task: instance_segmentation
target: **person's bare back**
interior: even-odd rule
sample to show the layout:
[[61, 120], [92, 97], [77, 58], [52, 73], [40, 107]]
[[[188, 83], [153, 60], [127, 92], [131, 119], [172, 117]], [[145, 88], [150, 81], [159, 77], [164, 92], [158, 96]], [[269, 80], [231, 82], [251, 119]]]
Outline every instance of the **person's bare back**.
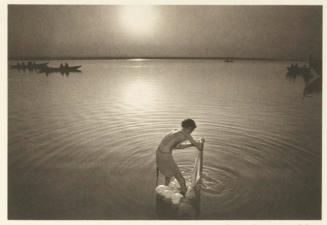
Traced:
[[181, 130], [175, 129], [171, 131], [162, 139], [162, 140], [158, 148], [159, 150], [160, 151], [169, 153], [179, 144], [183, 142], [187, 139], [185, 133]]

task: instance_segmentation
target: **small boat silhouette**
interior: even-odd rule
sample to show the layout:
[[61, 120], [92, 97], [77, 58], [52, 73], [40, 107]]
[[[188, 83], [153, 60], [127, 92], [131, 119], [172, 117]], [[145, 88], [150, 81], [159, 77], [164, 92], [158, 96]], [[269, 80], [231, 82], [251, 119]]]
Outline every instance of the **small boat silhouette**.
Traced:
[[67, 74], [71, 72], [80, 72], [82, 71], [78, 69], [81, 68], [81, 65], [77, 66], [67, 66], [55, 67], [51, 67], [47, 66], [42, 68], [37, 72], [41, 73], [45, 73], [47, 74], [52, 73], [56, 73]]
[[287, 67], [287, 71], [286, 76], [289, 80], [293, 81], [298, 77], [302, 77], [304, 81], [305, 85], [305, 87], [303, 93], [303, 97], [310, 96], [313, 94], [317, 93], [321, 93], [322, 89], [322, 61], [320, 60], [314, 59], [310, 56], [309, 58], [308, 65], [309, 66], [305, 65], [301, 67], [300, 67], [296, 64], [291, 64], [291, 65]]
[[75, 66], [68, 66], [68, 64], [64, 66], [64, 65], [61, 64], [60, 67], [51, 67], [47, 66], [42, 68], [37, 72], [40, 73], [45, 73], [46, 77], [47, 76], [52, 73], [61, 73], [59, 74], [69, 76], [70, 73], [79, 73], [82, 71], [78, 69], [82, 66], [81, 65]]

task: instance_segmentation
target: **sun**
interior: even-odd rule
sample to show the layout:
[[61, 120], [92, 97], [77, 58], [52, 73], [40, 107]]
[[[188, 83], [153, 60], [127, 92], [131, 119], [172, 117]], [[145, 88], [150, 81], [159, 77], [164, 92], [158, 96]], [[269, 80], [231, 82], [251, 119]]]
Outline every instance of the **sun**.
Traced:
[[123, 26], [129, 35], [139, 36], [143, 37], [152, 34], [155, 30], [156, 25], [157, 17], [155, 10], [153, 6], [122, 6], [120, 14], [120, 20]]

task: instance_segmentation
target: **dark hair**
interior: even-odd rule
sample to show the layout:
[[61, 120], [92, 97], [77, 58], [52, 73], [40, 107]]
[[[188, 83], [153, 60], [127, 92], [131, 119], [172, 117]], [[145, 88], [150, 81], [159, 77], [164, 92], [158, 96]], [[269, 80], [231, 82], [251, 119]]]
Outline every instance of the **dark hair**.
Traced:
[[195, 129], [197, 127], [194, 120], [190, 119], [186, 119], [182, 121], [181, 126], [184, 128], [190, 128]]

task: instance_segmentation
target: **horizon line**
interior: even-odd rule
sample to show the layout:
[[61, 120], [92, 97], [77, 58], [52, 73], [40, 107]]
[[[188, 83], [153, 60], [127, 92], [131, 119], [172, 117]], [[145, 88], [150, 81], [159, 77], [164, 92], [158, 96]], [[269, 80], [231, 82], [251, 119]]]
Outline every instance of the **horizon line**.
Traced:
[[65, 56], [61, 57], [55, 56], [30, 56], [24, 57], [21, 56], [17, 57], [8, 57], [8, 61], [11, 60], [130, 60], [141, 59], [145, 60], [158, 59], [174, 60], [175, 59], [187, 59], [194, 60], [198, 59], [217, 60], [251, 60], [272, 61], [307, 61], [306, 59], [294, 58], [268, 58], [262, 57], [264, 58], [256, 57], [115, 57], [99, 56], [101, 57], [95, 56]]

